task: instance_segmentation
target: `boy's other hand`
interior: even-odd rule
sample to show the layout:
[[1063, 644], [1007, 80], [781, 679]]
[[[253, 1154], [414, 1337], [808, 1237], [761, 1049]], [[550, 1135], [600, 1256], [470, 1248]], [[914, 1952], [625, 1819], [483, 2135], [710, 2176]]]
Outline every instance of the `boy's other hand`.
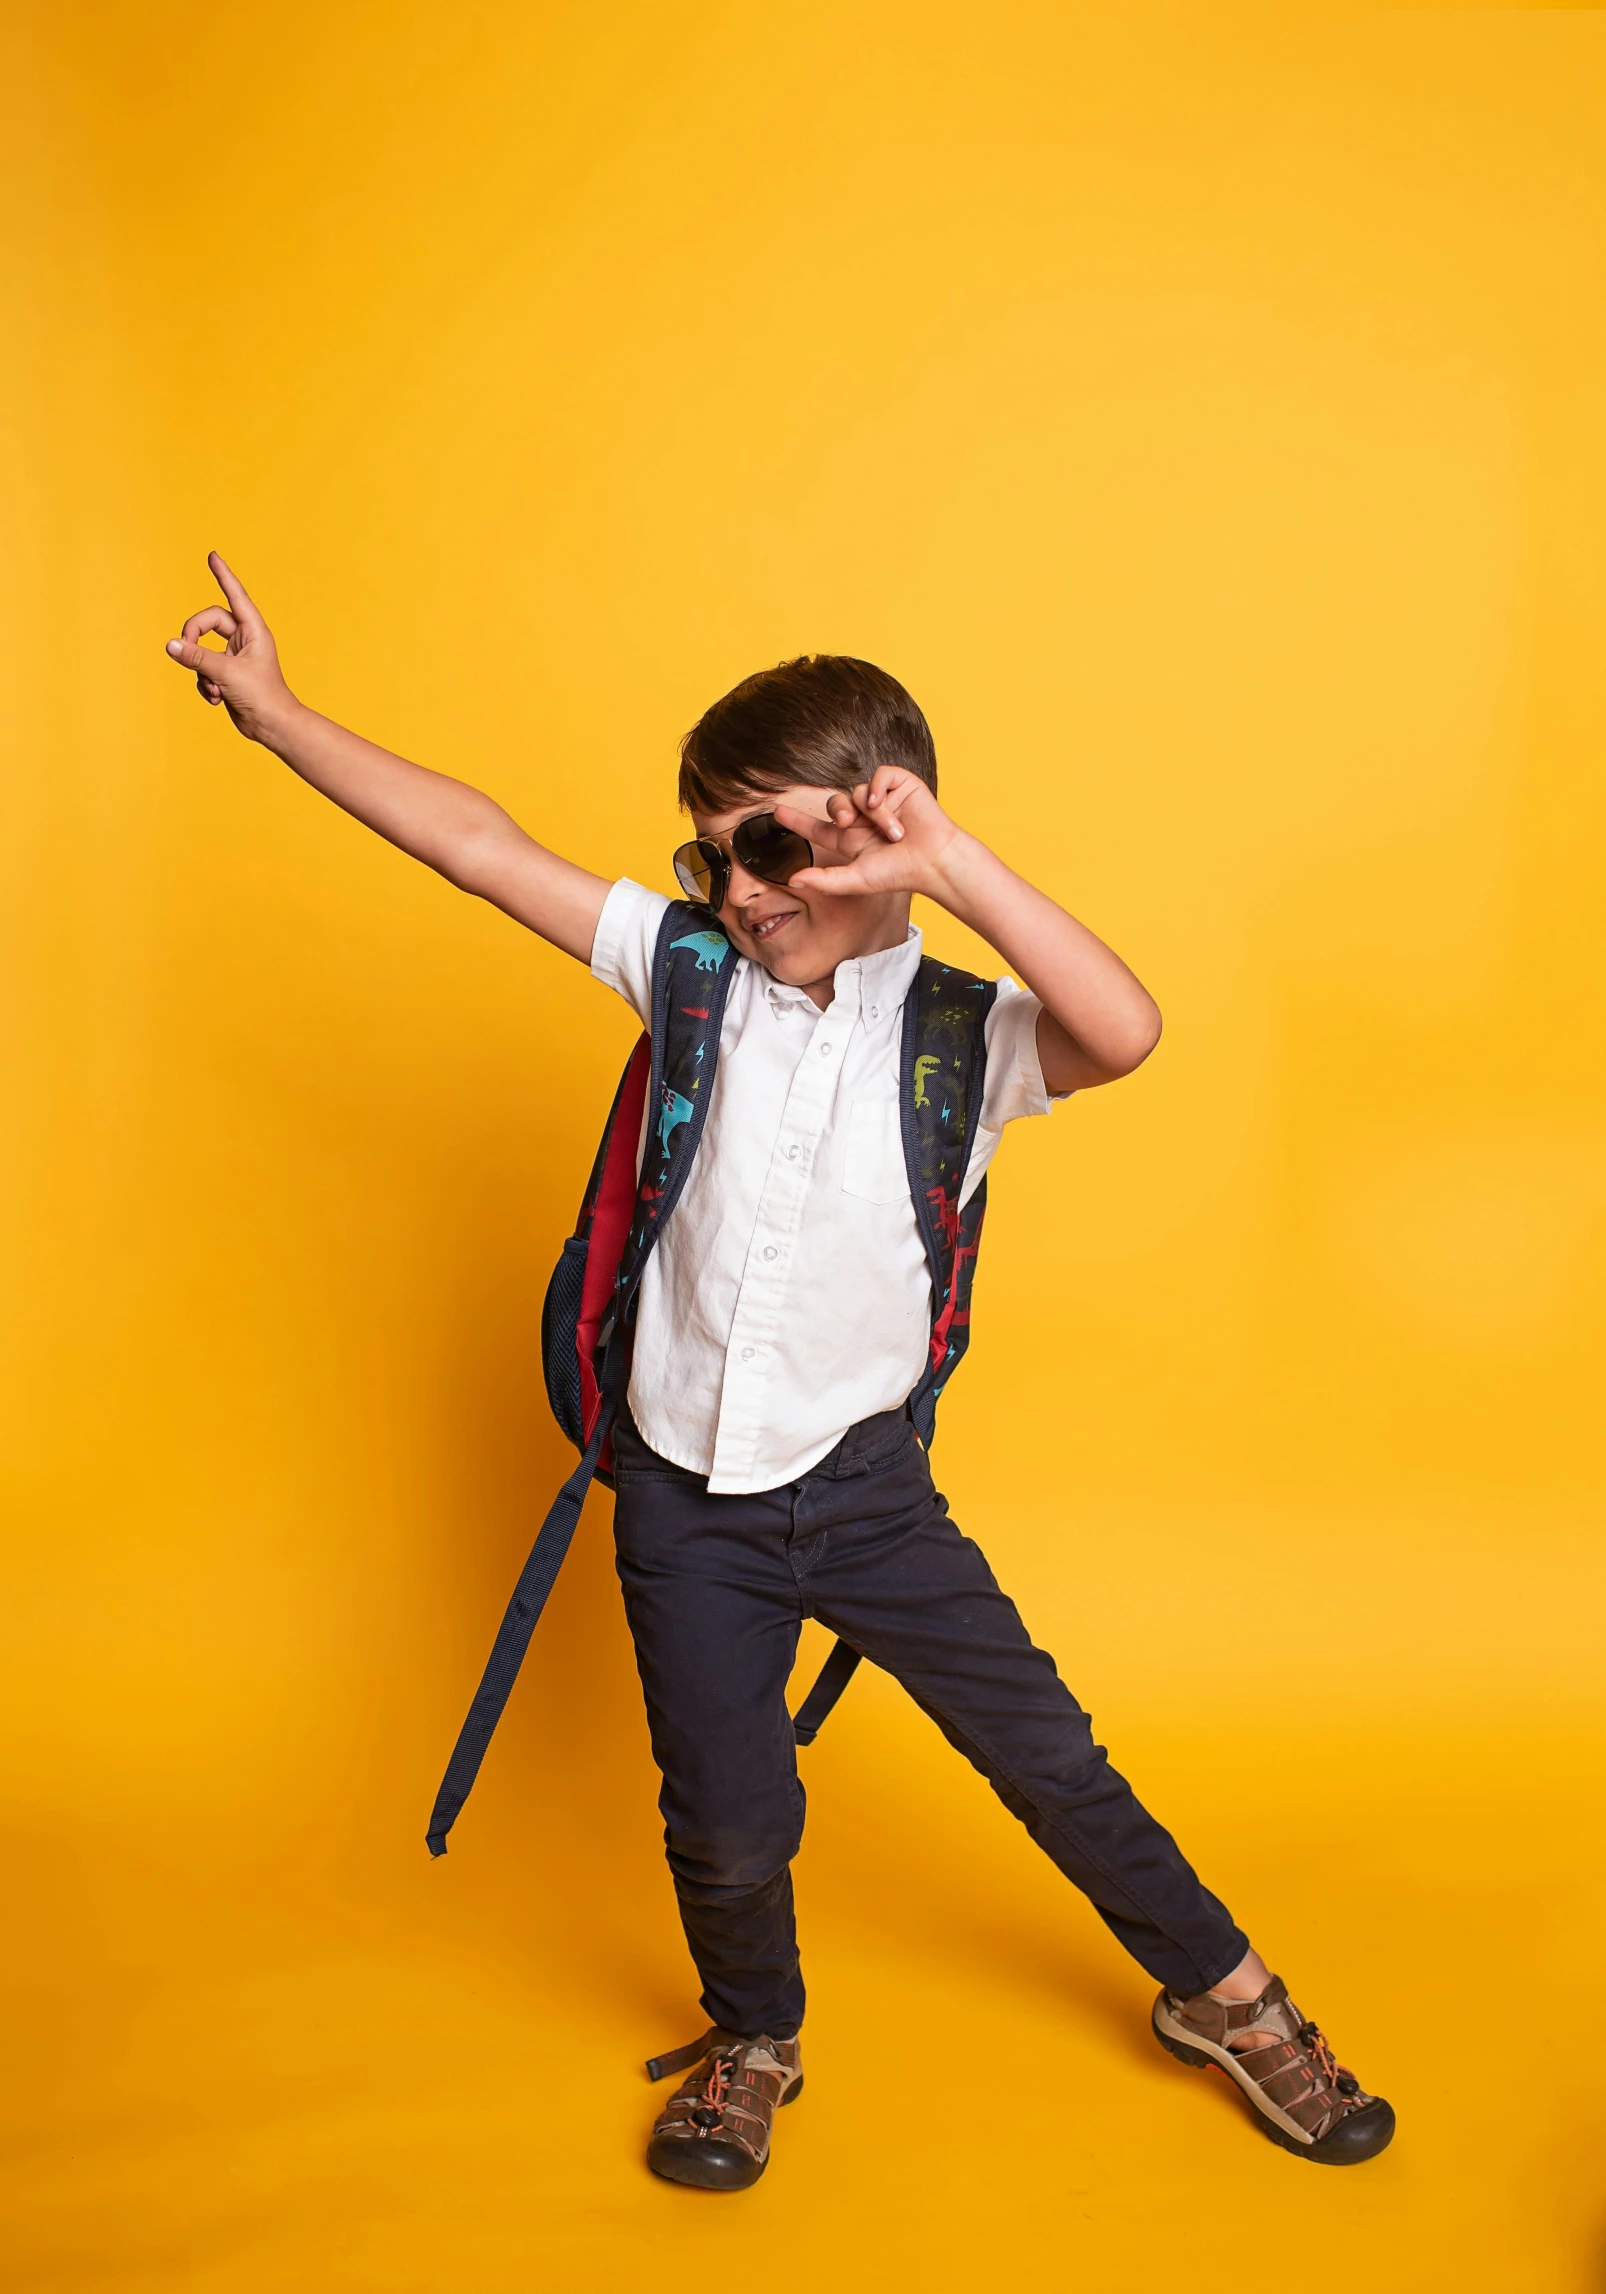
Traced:
[[850, 792], [832, 791], [826, 802], [827, 819], [779, 804], [774, 811], [782, 825], [808, 837], [823, 862], [791, 878], [791, 888], [832, 895], [909, 891], [942, 899], [942, 860], [961, 833], [924, 782], [905, 768], [884, 766]]
[[[198, 692], [210, 705], [224, 705], [235, 727], [248, 739], [265, 740], [272, 725], [297, 705], [284, 679], [271, 632], [243, 586], [219, 554], [212, 551], [207, 562], [226, 599], [227, 607], [210, 606], [188, 617], [181, 638], [167, 642], [166, 652], [176, 663], [195, 674]], [[203, 646], [199, 640], [206, 634], [220, 634], [228, 641], [222, 650]]]

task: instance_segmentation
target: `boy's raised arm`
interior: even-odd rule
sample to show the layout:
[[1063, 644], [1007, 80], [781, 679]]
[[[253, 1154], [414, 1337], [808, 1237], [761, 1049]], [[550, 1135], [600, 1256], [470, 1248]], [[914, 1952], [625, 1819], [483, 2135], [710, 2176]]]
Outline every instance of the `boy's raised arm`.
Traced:
[[[192, 614], [167, 654], [195, 676], [203, 698], [226, 708], [238, 731], [274, 752], [300, 776], [355, 817], [465, 890], [486, 899], [572, 956], [588, 963], [609, 882], [539, 845], [486, 794], [386, 751], [302, 705], [285, 682], [271, 633], [255, 605], [224, 561], [214, 551], [208, 561], [228, 603]], [[209, 632], [227, 638], [221, 652], [199, 642]]]

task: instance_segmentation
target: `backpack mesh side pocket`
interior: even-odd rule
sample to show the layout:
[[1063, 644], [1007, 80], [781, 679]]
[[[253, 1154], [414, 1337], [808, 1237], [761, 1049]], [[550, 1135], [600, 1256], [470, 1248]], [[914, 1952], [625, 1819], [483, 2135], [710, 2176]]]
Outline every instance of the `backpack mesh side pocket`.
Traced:
[[577, 1236], [567, 1239], [548, 1283], [543, 1306], [541, 1331], [544, 1374], [549, 1404], [561, 1429], [576, 1448], [584, 1449], [580, 1368], [577, 1350], [577, 1334], [589, 1244], [588, 1238]]

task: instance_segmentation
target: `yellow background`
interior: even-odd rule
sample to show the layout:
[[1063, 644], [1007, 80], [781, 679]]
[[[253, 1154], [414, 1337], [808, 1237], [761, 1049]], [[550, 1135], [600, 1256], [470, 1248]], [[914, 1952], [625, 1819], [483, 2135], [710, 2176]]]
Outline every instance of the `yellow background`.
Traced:
[[[1050, 5], [403, 5], [180, 12], [109, 4], [15, 10], [3, 76], [7, 802], [8, 1282], [5, 2286], [19, 2289], [480, 2290], [743, 2281], [859, 2287], [1581, 2289], [1600, 2269], [1599, 1831], [1600, 753], [1606, 698], [1606, 27], [1598, 11], [1075, 14]], [[1113, 940], [1159, 995], [1168, 1034], [1143, 1073], [1011, 1138], [997, 1171], [971, 1358], [946, 1407], [938, 1473], [1131, 1775], [1402, 2124], [1394, 2150], [1358, 2174], [1306, 2174], [1147, 2038], [1148, 1983], [888, 1680], [863, 1676], [807, 1764], [814, 1813], [798, 1876], [812, 1995], [809, 2086], [756, 2193], [721, 2203], [647, 2178], [641, 2057], [700, 2028], [660, 1853], [644, 1730], [597, 1499], [450, 1858], [430, 1865], [423, 1819], [507, 1588], [567, 1456], [539, 1393], [538, 1310], [633, 1023], [575, 967], [349, 824], [199, 704], [160, 646], [210, 594], [209, 545], [253, 586], [303, 696], [409, 754], [480, 782], [576, 859], [666, 884], [676, 737], [739, 674], [804, 648], [855, 650], [901, 675], [932, 718], [953, 810]]]

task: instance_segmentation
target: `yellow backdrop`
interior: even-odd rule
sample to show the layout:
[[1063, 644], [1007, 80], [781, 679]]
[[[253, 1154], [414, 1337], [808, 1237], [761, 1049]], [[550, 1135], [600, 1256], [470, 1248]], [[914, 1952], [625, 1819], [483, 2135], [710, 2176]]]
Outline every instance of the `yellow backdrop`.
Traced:
[[[8, 1345], [7, 2283], [18, 2288], [435, 2294], [765, 2275], [852, 2288], [1117, 2287], [1585, 2288], [1598, 2235], [1599, 1546], [1601, 622], [1606, 605], [1606, 26], [1599, 11], [1073, 14], [1050, 4], [306, 5], [196, 17], [108, 1], [12, 12], [3, 104], [8, 552], [0, 614], [12, 778], [3, 921], [14, 958]], [[1358, 2175], [1307, 2175], [1148, 2040], [1146, 1982], [889, 1681], [863, 1676], [807, 1764], [814, 1813], [798, 1876], [812, 1988], [809, 2089], [758, 2192], [723, 2204], [648, 2179], [640, 2057], [696, 2031], [599, 1496], [450, 1858], [429, 1863], [423, 1819], [506, 1590], [566, 1457], [538, 1389], [538, 1307], [633, 1023], [573, 966], [352, 826], [201, 707], [160, 648], [210, 592], [210, 545], [255, 589], [302, 695], [407, 753], [477, 781], [585, 864], [666, 884], [676, 736], [741, 673], [806, 648], [854, 650], [902, 676], [932, 718], [952, 808], [1126, 952], [1167, 1011], [1165, 1044], [1139, 1077], [1022, 1131], [1000, 1158], [970, 1360], [945, 1409], [939, 1475], [1142, 1790], [1402, 2121], [1394, 2151]]]

